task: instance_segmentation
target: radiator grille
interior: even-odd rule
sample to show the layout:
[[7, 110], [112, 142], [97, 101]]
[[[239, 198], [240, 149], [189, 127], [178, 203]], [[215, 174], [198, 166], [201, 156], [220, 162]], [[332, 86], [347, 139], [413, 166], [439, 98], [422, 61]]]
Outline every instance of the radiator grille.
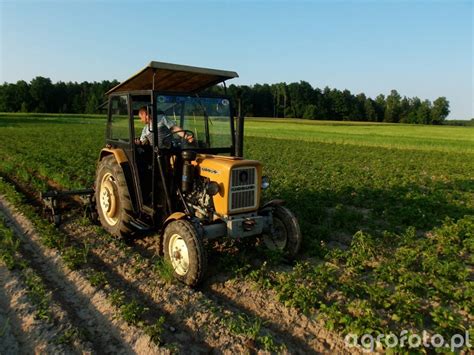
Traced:
[[232, 211], [247, 208], [252, 208], [256, 207], [256, 195], [257, 191], [256, 186], [257, 175], [255, 167], [247, 167], [243, 168], [237, 168], [232, 170], [231, 176], [230, 211]]

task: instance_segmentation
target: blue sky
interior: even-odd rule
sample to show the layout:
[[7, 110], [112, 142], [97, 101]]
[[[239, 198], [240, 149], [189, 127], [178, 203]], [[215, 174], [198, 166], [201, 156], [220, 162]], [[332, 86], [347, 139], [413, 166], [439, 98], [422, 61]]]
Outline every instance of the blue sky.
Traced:
[[124, 80], [153, 60], [232, 70], [239, 72], [240, 78], [231, 82], [238, 84], [288, 82], [304, 80], [321, 89], [326, 86], [350, 90], [354, 93], [363, 92], [372, 97], [396, 88], [402, 96], [415, 96], [432, 100], [445, 95], [451, 103], [451, 119], [465, 119], [474, 117], [473, 78], [473, 1], [177, 1], [21, 1], [0, 1], [0, 59], [1, 63], [0, 82], [28, 81], [39, 75], [49, 77], [54, 81], [99, 81], [105, 79]]

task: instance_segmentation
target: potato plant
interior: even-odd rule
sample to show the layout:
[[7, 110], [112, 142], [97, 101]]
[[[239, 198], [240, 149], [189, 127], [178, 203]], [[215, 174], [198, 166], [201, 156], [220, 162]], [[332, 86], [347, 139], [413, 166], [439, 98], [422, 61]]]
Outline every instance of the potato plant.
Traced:
[[[245, 157], [262, 161], [265, 173], [271, 178], [271, 187], [265, 192], [264, 199], [282, 198], [299, 219], [304, 237], [303, 255], [290, 270], [282, 271], [278, 268], [278, 258], [268, 260], [269, 264], [255, 265], [255, 251], [246, 248], [248, 254], [236, 257], [235, 262], [224, 256], [220, 261], [238, 277], [250, 279], [258, 287], [273, 289], [280, 301], [286, 305], [317, 316], [330, 328], [343, 333], [396, 333], [404, 329], [420, 333], [424, 329], [447, 336], [468, 331], [473, 323], [474, 205], [474, 129], [467, 127], [449, 127], [311, 122], [303, 120], [251, 120], [246, 123]], [[44, 189], [48, 180], [67, 188], [90, 187], [94, 180], [95, 167], [99, 152], [104, 143], [104, 117], [89, 117], [0, 115], [0, 154], [5, 158], [0, 161], [0, 174], [25, 182], [38, 191]]]

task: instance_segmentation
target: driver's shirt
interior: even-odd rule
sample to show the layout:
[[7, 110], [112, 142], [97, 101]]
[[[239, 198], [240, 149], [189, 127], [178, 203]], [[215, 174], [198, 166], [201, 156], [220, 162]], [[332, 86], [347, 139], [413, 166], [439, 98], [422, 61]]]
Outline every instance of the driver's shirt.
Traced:
[[[159, 135], [162, 134], [166, 134], [172, 132], [172, 126], [173, 128], [176, 124], [171, 120], [164, 115], [159, 115], [158, 118], [158, 122], [157, 126]], [[150, 130], [151, 122], [150, 120], [150, 124], [146, 124], [143, 129], [141, 135], [140, 140], [142, 143], [146, 143], [147, 141], [151, 144], [152, 144], [153, 138], [153, 132]]]

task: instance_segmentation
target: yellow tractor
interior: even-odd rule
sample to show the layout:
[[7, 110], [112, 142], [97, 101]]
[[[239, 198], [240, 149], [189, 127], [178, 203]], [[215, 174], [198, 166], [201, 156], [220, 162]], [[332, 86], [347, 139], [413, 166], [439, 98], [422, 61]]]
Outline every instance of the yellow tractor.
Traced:
[[108, 92], [108, 115], [105, 147], [101, 150], [96, 172], [95, 201], [98, 217], [103, 227], [114, 236], [130, 237], [144, 233], [153, 233], [159, 236], [160, 251], [173, 267], [175, 277], [189, 286], [196, 286], [205, 276], [207, 265], [205, 241], [218, 238], [261, 238], [269, 248], [280, 250], [288, 258], [294, 258], [300, 249], [301, 233], [296, 217], [277, 199], [261, 205], [261, 191], [269, 186], [268, 179], [262, 175], [262, 164], [257, 161], [243, 159], [243, 117], [235, 117], [231, 99], [226, 95], [205, 94], [205, 90], [224, 82], [237, 76], [235, 72], [156, 62], [152, 62], [143, 69]]

